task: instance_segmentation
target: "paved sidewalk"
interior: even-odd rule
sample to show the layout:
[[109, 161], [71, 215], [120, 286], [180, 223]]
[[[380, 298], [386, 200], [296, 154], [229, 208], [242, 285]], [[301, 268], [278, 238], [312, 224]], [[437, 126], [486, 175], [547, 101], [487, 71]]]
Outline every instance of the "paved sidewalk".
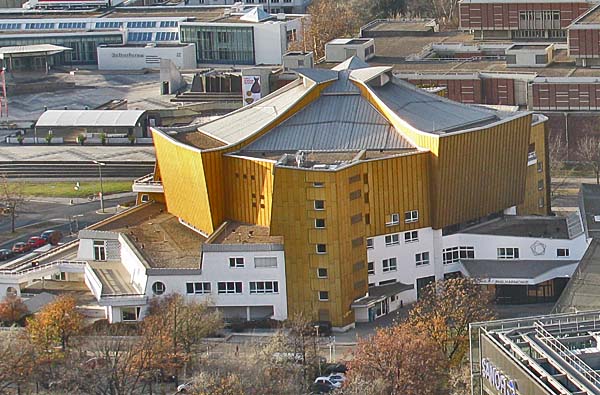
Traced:
[[[42, 203], [51, 203], [67, 205], [74, 205], [79, 204], [88, 203], [92, 201], [98, 201], [100, 200], [97, 196], [91, 200], [87, 198], [74, 198], [52, 197], [32, 197], [28, 199], [28, 201]], [[135, 199], [136, 193], [132, 192], [124, 192], [120, 193], [105, 195], [104, 200], [106, 202], [116, 199], [128, 197]]]

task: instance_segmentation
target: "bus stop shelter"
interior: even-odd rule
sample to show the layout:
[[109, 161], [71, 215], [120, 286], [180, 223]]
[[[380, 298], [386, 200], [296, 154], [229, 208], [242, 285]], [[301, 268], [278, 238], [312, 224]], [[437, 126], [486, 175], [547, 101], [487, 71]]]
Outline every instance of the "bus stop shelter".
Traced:
[[43, 68], [47, 74], [48, 73], [49, 67], [48, 59], [52, 56], [66, 51], [70, 51], [71, 48], [49, 44], [41, 44], [37, 45], [0, 47], [0, 61], [2, 62], [2, 66], [12, 72], [15, 67], [17, 60], [21, 69], [34, 69]]

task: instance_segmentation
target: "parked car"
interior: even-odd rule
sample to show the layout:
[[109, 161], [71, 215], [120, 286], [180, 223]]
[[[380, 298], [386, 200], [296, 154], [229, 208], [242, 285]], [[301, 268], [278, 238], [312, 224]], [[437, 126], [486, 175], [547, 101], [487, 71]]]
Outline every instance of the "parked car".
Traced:
[[48, 230], [43, 232], [40, 236], [42, 239], [46, 240], [46, 242], [51, 244], [52, 245], [57, 245], [61, 240], [63, 236], [62, 232], [58, 230]]
[[30, 237], [27, 243], [28, 244], [30, 245], [31, 249], [35, 249], [43, 246], [48, 243], [47, 242], [46, 240], [40, 237], [35, 236], [31, 237]]
[[335, 382], [331, 380], [327, 377], [321, 376], [323, 377], [317, 377], [314, 382], [316, 384], [320, 384], [329, 385], [333, 388], [339, 388], [343, 385], [342, 384], [341, 382]]
[[31, 245], [30, 245], [27, 243], [22, 242], [18, 242], [13, 245], [12, 250], [13, 253], [23, 253], [27, 252], [31, 250]]
[[193, 385], [193, 383], [191, 382], [186, 382], [188, 383], [180, 384], [177, 388], [177, 393], [186, 393], [192, 389]]
[[14, 254], [11, 250], [7, 249], [0, 249], [0, 260], [6, 260], [14, 256]]
[[335, 382], [343, 384], [347, 379], [345, 375], [342, 373], [334, 373], [327, 376], [332, 382], [337, 383]]

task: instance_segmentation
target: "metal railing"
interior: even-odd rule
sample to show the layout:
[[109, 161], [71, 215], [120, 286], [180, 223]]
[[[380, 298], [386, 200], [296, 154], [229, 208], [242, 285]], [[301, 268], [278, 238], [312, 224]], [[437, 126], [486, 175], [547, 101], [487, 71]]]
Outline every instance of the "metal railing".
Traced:
[[154, 178], [154, 173], [151, 173], [139, 178], [134, 180], [134, 184], [156, 185], [162, 185], [162, 181], [155, 181]]
[[541, 341], [560, 356], [574, 369], [592, 384], [596, 385], [600, 384], [600, 375], [582, 360], [574, 354], [563, 344], [542, 326], [540, 323], [536, 322], [534, 325], [537, 337]]
[[32, 262], [37, 261], [49, 258], [68, 249], [73, 247], [79, 243], [79, 239], [75, 239], [64, 244], [51, 250], [33, 257], [27, 260], [17, 262], [16, 264], [0, 270], [0, 275], [5, 274], [8, 272], [20, 272], [19, 268], [29, 266]]
[[5, 276], [8, 277], [17, 277], [26, 275], [32, 273], [43, 271], [49, 268], [52, 268], [61, 265], [65, 265], [65, 264], [77, 266], [83, 266], [88, 262], [84, 261], [59, 260], [48, 263], [23, 270], [7, 272], [0, 272], [0, 278]]

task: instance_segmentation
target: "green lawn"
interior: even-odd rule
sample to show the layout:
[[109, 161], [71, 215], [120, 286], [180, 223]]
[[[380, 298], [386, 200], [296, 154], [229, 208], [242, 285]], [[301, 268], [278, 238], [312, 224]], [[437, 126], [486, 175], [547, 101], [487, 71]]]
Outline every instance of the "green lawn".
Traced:
[[[28, 196], [49, 197], [64, 197], [68, 198], [85, 197], [96, 194], [100, 191], [100, 185], [99, 181], [94, 181], [80, 182], [79, 190], [75, 190], [76, 182], [46, 182], [28, 181], [23, 183], [23, 188], [24, 194]], [[103, 185], [104, 195], [132, 191], [132, 181], [122, 181], [104, 180]]]

